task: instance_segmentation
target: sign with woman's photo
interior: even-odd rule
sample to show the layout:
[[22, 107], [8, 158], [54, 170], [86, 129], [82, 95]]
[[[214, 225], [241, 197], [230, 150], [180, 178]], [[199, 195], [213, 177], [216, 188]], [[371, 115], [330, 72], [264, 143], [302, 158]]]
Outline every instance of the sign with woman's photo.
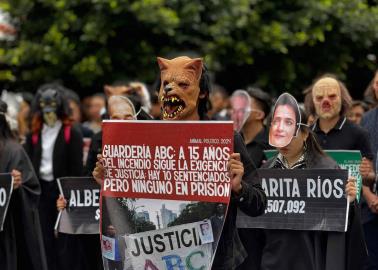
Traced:
[[[347, 169], [350, 175], [356, 178], [357, 192], [356, 201], [360, 201], [362, 185], [362, 178], [359, 172], [359, 169], [362, 158], [360, 150], [324, 150], [324, 152], [337, 162], [341, 169]], [[278, 154], [278, 150], [264, 150], [264, 153], [267, 158], [268, 159], [272, 158]]]
[[2, 173], [0, 175], [0, 233], [3, 229], [3, 226], [6, 216], [11, 196], [13, 189], [13, 179], [11, 175], [12, 174]]
[[343, 232], [347, 230], [349, 204], [345, 195], [345, 187], [348, 176], [348, 170], [314, 169], [289, 170], [271, 169], [259, 169], [258, 174], [267, 197], [267, 207], [263, 216], [251, 218], [239, 211], [237, 222], [239, 228], [254, 228], [277, 229], [302, 230], [331, 231], [338, 231]]
[[104, 159], [105, 175], [101, 195], [101, 239], [104, 264], [105, 269], [210, 269], [221, 233], [231, 193], [231, 180], [227, 171], [228, 159], [233, 150], [233, 129], [232, 122], [219, 122], [129, 121], [104, 121], [103, 126], [103, 146], [102, 155]]

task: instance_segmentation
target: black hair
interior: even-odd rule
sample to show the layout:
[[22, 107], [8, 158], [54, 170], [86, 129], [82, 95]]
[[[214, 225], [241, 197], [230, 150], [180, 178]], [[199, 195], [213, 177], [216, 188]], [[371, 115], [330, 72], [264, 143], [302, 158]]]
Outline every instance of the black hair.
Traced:
[[272, 104], [272, 100], [269, 94], [265, 92], [261, 89], [256, 87], [248, 87], [247, 89], [247, 93], [252, 97], [254, 98], [261, 108], [265, 115], [264, 118], [266, 118], [269, 116]]
[[352, 108], [353, 108], [357, 106], [361, 106], [363, 108], [364, 112], [367, 112], [369, 109], [368, 105], [363, 101], [359, 100], [354, 100], [352, 103], [351, 109]]
[[225, 99], [226, 99], [230, 96], [229, 95], [226, 89], [222, 86], [217, 84], [213, 84], [212, 87], [212, 94], [218, 93]]
[[15, 139], [15, 136], [13, 132], [12, 132], [8, 122], [6, 118], [7, 109], [8, 107], [6, 103], [4, 101], [0, 100], [0, 141], [3, 141], [9, 139]]
[[131, 101], [134, 106], [136, 114], [137, 113], [138, 113], [137, 118], [137, 120], [152, 120], [152, 118], [148, 113], [143, 110], [141, 100], [142, 99], [138, 96], [134, 95], [123, 95], [125, 96]]
[[304, 110], [300, 109], [301, 119], [301, 123], [300, 128], [301, 132], [307, 132], [308, 134], [307, 138], [305, 142], [307, 162], [313, 164], [319, 156], [324, 156], [326, 155], [320, 145], [317, 141], [315, 133], [312, 130], [307, 124], [306, 122], [307, 120], [307, 116]]
[[205, 64], [203, 64], [202, 72], [199, 85], [200, 89], [200, 94], [204, 94], [204, 97], [199, 99], [198, 109], [198, 113], [201, 120], [204, 120], [208, 118], [207, 113], [210, 107], [210, 103], [209, 96], [211, 92], [211, 85], [209, 72]]
[[75, 103], [80, 107], [81, 107], [81, 103], [79, 95], [74, 91], [71, 89], [64, 87], [64, 91], [67, 98]]

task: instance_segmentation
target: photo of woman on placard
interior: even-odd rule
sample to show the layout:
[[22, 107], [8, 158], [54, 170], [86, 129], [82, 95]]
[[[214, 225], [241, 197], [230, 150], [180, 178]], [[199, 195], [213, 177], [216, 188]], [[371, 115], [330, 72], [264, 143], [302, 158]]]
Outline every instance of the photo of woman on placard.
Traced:
[[[345, 192], [349, 199], [350, 204], [349, 211], [349, 225], [346, 232], [309, 231], [303, 230], [259, 229], [258, 235], [253, 235], [255, 243], [253, 250], [248, 250], [249, 256], [254, 256], [254, 265], [249, 265], [247, 269], [276, 270], [332, 270], [363, 269], [363, 260], [366, 255], [361, 227], [361, 223], [359, 219], [358, 208], [355, 204], [357, 189], [354, 179], [350, 177], [345, 187]], [[279, 97], [275, 106], [270, 131], [270, 144], [275, 146], [279, 154], [268, 161], [261, 167], [266, 168], [286, 170], [297, 169], [338, 169], [337, 163], [326, 155], [316, 141], [312, 132], [306, 124], [306, 117], [299, 107], [295, 98], [288, 93], [284, 93]]]
[[276, 104], [273, 111], [273, 115], [270, 128], [269, 137], [269, 144], [272, 146], [281, 148], [287, 146], [291, 142], [292, 138], [296, 136], [300, 127], [296, 124], [301, 122], [301, 116], [299, 112], [299, 108], [297, 103], [295, 99], [289, 94], [285, 93], [280, 96], [277, 100]]

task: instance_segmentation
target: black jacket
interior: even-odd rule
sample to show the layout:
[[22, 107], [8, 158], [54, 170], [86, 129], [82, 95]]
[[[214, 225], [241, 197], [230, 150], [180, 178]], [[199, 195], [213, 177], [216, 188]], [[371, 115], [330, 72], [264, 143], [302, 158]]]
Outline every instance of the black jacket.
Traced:
[[39, 183], [31, 163], [23, 149], [19, 144], [11, 140], [6, 140], [1, 150], [0, 167], [0, 173], [8, 173], [15, 169], [21, 172], [22, 176], [22, 184], [18, 189], [14, 190], [11, 199], [4, 225], [4, 229], [0, 234], [0, 269], [5, 270], [22, 269], [39, 270], [43, 270], [47, 269], [45, 254], [43, 247], [43, 243], [38, 211], [38, 203], [41, 191]]
[[[55, 179], [60, 177], [71, 176], [81, 176], [83, 173], [83, 138], [81, 132], [77, 126], [72, 126], [70, 130], [70, 137], [68, 142], [64, 135], [64, 127], [63, 125], [59, 132], [56, 140], [54, 145], [53, 156], [53, 174]], [[41, 133], [39, 133], [38, 140], [35, 146], [32, 141], [32, 134], [28, 134], [25, 141], [24, 147], [31, 160], [36, 173], [39, 178], [39, 172], [41, 160], [42, 150], [42, 138]]]
[[[267, 270], [265, 269], [300, 270], [304, 269], [315, 270], [356, 270], [363, 269], [363, 263], [366, 256], [366, 251], [358, 206], [353, 203], [349, 209], [349, 225], [346, 233], [340, 232], [304, 231], [278, 230], [259, 230], [262, 237], [256, 237], [255, 245], [262, 252], [257, 252], [255, 256], [261, 256], [261, 266], [254, 267], [252, 266], [248, 269], [256, 269]], [[306, 155], [306, 168], [327, 169], [337, 169], [338, 166], [335, 161], [327, 156], [316, 154], [316, 155]], [[267, 168], [273, 168], [275, 163], [276, 158], [272, 158], [261, 167]]]
[[250, 159], [242, 138], [239, 134], [234, 134], [234, 153], [240, 153], [244, 168], [244, 172], [242, 185], [242, 189], [239, 195], [232, 194], [222, 233], [220, 238], [212, 267], [215, 270], [229, 270], [234, 269], [243, 262], [246, 257], [246, 253], [239, 237], [236, 226], [236, 222], [237, 208], [239, 207], [242, 211], [251, 216], [256, 216], [260, 215], [265, 211], [266, 203], [266, 196], [257, 178], [253, 177], [256, 172], [256, 169]]
[[92, 136], [91, 143], [89, 149], [85, 168], [84, 175], [88, 176], [92, 176], [92, 172], [96, 166], [97, 158], [97, 154], [101, 154], [102, 148], [102, 131], [96, 133]]

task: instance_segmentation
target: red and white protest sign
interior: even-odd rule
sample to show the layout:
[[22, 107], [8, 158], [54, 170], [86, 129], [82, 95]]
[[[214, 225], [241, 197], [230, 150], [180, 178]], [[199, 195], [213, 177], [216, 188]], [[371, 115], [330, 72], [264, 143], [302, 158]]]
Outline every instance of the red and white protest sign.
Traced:
[[103, 121], [103, 137], [102, 154], [106, 171], [101, 192], [101, 231], [102, 239], [114, 241], [111, 251], [103, 245], [104, 269], [110, 269], [116, 265], [121, 269], [206, 269], [210, 268], [222, 230], [231, 193], [231, 180], [227, 171], [227, 165], [230, 154], [233, 153], [233, 122], [213, 122], [207, 121], [195, 122], [173, 121]]
[[103, 146], [102, 155], [105, 161], [106, 175], [104, 180], [103, 191], [104, 196], [136, 198], [143, 198], [177, 200], [216, 202], [228, 203], [231, 191], [230, 178], [227, 172], [227, 162], [232, 149], [232, 143], [233, 133], [229, 123], [216, 123], [170, 122], [165, 121], [151, 122], [144, 121], [136, 122], [126, 122], [104, 121], [103, 126]]

